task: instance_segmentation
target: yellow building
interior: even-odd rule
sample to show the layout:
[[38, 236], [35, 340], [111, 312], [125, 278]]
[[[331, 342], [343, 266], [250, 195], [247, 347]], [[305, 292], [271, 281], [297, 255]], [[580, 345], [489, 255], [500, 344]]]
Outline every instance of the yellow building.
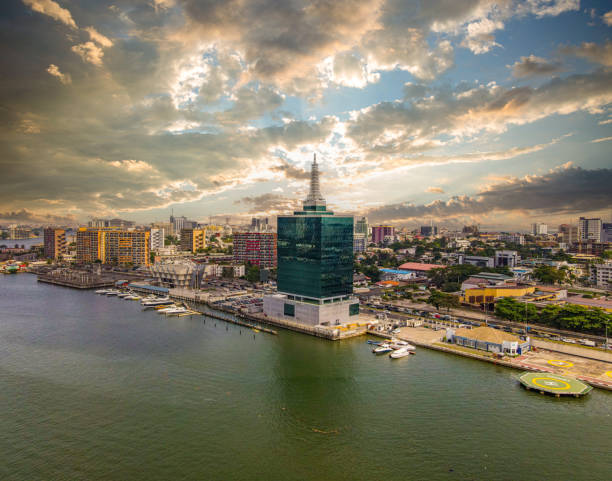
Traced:
[[119, 264], [150, 265], [150, 232], [146, 231], [111, 229], [113, 228], [103, 229], [81, 227], [77, 233], [77, 263], [91, 263], [98, 260], [105, 264]]
[[460, 298], [461, 302], [473, 305], [481, 306], [484, 304], [493, 304], [498, 298], [505, 297], [520, 297], [535, 292], [536, 287], [534, 286], [499, 285], [501, 286], [490, 286], [475, 288], [469, 288], [465, 290], [464, 296]]
[[181, 247], [181, 250], [186, 251], [196, 252], [200, 249], [204, 249], [206, 246], [206, 229], [181, 229], [181, 239], [180, 243]]

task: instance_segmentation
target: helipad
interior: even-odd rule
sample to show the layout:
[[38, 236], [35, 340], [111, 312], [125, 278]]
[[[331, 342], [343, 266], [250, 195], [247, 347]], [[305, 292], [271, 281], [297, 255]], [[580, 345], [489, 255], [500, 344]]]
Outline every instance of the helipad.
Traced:
[[554, 394], [558, 397], [562, 395], [568, 395], [578, 397], [587, 394], [592, 388], [592, 387], [576, 379], [549, 373], [543, 373], [525, 372], [519, 378], [520, 383], [528, 390], [532, 389], [544, 393]]

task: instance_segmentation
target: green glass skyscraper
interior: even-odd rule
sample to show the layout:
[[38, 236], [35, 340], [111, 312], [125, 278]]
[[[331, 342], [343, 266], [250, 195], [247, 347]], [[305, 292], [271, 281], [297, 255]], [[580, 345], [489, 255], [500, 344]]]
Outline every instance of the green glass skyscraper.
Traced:
[[[303, 210], [287, 216], [279, 216], [277, 220], [277, 247], [278, 263], [277, 280], [278, 294], [275, 301], [268, 299], [268, 310], [276, 317], [287, 317], [311, 324], [337, 324], [346, 320], [344, 318], [358, 313], [358, 303], [351, 295], [353, 291], [353, 218], [346, 216], [335, 216], [333, 212], [327, 210], [326, 203], [320, 192], [318, 166], [315, 155], [312, 165], [310, 191], [303, 205]], [[279, 295], [285, 299], [282, 311], [280, 313]], [[266, 299], [264, 299], [264, 311], [266, 311]]]

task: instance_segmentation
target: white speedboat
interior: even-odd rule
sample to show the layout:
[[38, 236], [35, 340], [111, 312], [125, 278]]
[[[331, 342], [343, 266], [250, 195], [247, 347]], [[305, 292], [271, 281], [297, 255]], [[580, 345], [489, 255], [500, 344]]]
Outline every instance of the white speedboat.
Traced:
[[169, 315], [179, 314], [184, 313], [189, 311], [184, 307], [175, 307], [167, 310], [163, 309], [157, 312], [164, 312], [164, 314]]
[[389, 344], [385, 343], [373, 349], [373, 353], [378, 354], [382, 354], [393, 351], [393, 349]]
[[389, 356], [394, 359], [397, 359], [411, 355], [411, 351], [405, 347], [403, 347], [403, 348], [395, 350], [396, 351], [391, 352]]
[[120, 294], [120, 291], [113, 289], [109, 289], [106, 293], [107, 296], [116, 296]]
[[100, 289], [95, 291], [96, 294], [107, 294], [108, 290], [109, 289]]
[[141, 298], [140, 296], [133, 294], [131, 294], [125, 297], [124, 298], [124, 299], [129, 300], [140, 300]]
[[125, 298], [133, 294], [131, 291], [126, 291], [124, 292], [119, 292], [121, 293], [117, 294], [117, 297], [121, 298]]
[[153, 297], [155, 298], [145, 298], [141, 300], [141, 304], [146, 307], [152, 307], [160, 305], [169, 304], [173, 303], [173, 302], [169, 297], [165, 297], [161, 298]]

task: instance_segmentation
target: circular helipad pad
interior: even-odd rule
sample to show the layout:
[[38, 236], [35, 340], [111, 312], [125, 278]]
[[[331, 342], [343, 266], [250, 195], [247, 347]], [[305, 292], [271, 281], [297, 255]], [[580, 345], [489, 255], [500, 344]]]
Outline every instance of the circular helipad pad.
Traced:
[[556, 395], [557, 396], [565, 395], [578, 396], [588, 393], [592, 387], [577, 379], [550, 373], [534, 372], [525, 372], [519, 378], [520, 383], [527, 389]]
[[573, 363], [569, 361], [557, 360], [550, 360], [549, 359], [548, 364], [558, 367], [571, 367], [574, 365]]

